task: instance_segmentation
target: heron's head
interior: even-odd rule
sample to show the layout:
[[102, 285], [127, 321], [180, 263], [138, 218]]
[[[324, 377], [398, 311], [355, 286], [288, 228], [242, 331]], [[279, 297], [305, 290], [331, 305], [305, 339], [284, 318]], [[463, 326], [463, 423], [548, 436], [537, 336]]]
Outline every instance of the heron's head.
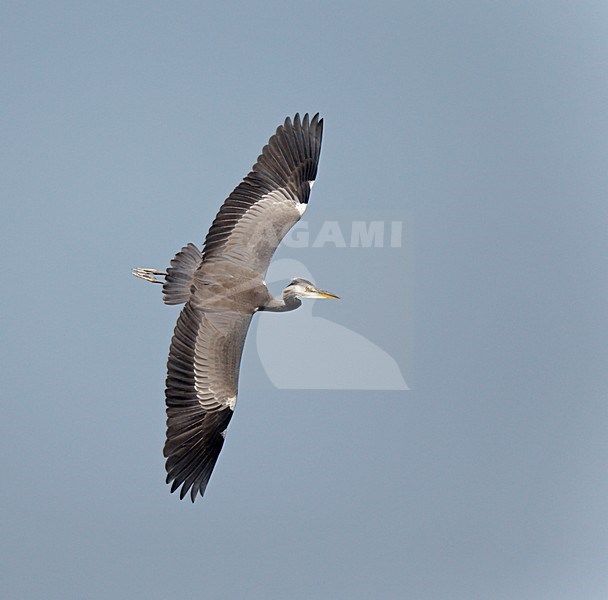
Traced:
[[283, 291], [283, 296], [286, 297], [313, 298], [324, 298], [339, 299], [339, 296], [323, 290], [317, 289], [310, 281], [300, 278], [294, 278], [291, 282]]

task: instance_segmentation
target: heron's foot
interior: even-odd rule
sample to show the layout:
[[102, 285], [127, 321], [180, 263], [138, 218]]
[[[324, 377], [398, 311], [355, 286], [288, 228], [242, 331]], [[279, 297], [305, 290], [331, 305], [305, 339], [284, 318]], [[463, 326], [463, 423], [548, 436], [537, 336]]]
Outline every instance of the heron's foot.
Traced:
[[154, 276], [166, 277], [167, 273], [159, 270], [146, 268], [134, 268], [131, 273], [136, 277], [140, 278], [153, 283], [163, 284], [164, 282], [160, 279], [158, 279]]

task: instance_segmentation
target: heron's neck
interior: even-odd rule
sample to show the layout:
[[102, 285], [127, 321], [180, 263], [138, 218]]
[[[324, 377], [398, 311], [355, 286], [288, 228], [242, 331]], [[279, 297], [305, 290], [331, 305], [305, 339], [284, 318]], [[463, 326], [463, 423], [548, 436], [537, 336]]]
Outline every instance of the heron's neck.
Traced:
[[260, 310], [275, 312], [285, 312], [297, 309], [302, 303], [300, 299], [296, 296], [283, 294], [281, 298], [276, 298], [272, 297]]

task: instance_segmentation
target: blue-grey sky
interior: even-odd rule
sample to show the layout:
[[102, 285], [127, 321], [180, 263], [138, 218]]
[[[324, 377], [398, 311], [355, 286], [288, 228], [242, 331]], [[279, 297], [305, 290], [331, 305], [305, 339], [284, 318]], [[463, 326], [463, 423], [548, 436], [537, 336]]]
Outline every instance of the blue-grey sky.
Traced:
[[[1, 538], [3, 598], [181, 598], [493, 600], [599, 600], [608, 597], [608, 369], [608, 112], [608, 8], [604, 2], [296, 2], [225, 2], [4, 2], [0, 11], [2, 111], [2, 303]], [[238, 409], [204, 500], [181, 503], [163, 483], [165, 357], [178, 310], [162, 305], [159, 290], [130, 276], [131, 266], [163, 267], [187, 241], [200, 244], [221, 202], [246, 173], [277, 124], [297, 111], [321, 112], [326, 122], [318, 180], [306, 216], [312, 233], [332, 219], [348, 230], [353, 221], [403, 222], [402, 248], [302, 247], [281, 249], [278, 257], [302, 262], [318, 284], [343, 296], [341, 303], [317, 302], [312, 311], [317, 323], [350, 328], [392, 357], [407, 381], [410, 391], [276, 389], [263, 365], [272, 363], [272, 344], [257, 344], [255, 326], [245, 348]], [[277, 356], [296, 351], [282, 336]], [[347, 373], [336, 351], [336, 378]]]

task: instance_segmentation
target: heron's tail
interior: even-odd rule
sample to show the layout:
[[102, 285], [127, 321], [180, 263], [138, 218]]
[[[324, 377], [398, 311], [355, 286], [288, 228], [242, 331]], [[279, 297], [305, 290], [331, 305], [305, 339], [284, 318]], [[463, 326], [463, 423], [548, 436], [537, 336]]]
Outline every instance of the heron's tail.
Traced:
[[189, 242], [171, 261], [171, 266], [167, 269], [167, 273], [163, 287], [163, 301], [170, 306], [187, 302], [190, 297], [194, 273], [201, 263], [202, 257], [201, 251], [193, 244]]

